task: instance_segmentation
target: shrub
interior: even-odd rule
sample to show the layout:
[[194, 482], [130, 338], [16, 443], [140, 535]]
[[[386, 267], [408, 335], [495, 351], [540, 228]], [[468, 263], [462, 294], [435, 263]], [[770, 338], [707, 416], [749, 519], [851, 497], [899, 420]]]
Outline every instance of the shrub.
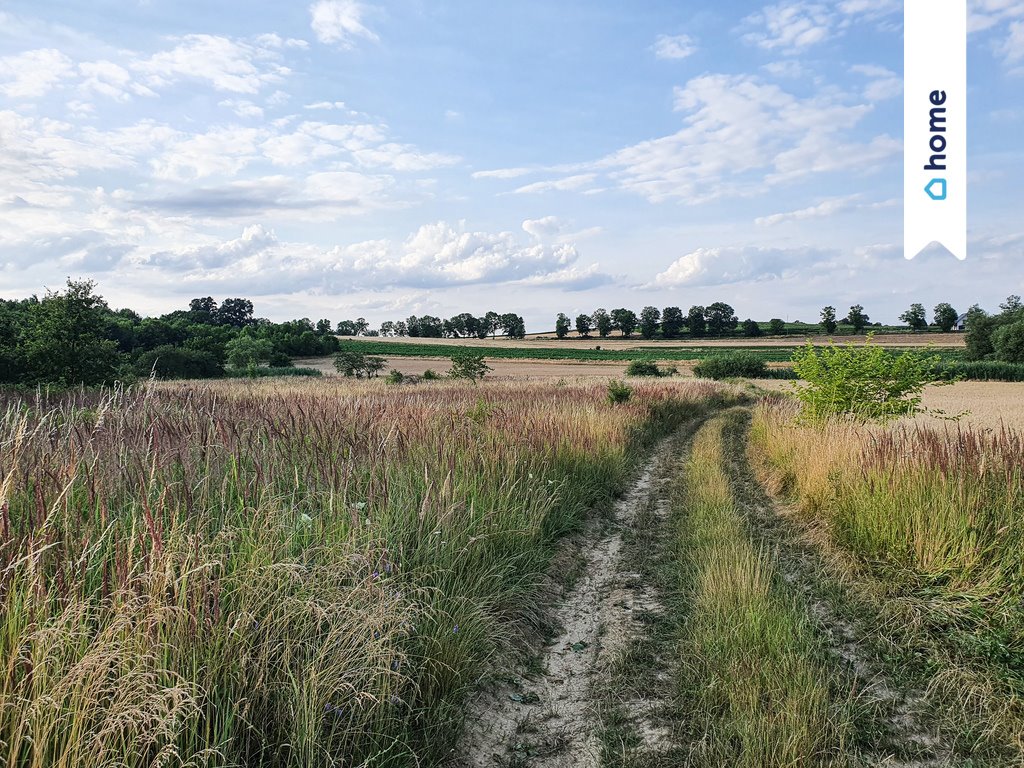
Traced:
[[290, 366], [288, 367], [254, 367], [246, 369], [228, 369], [225, 374], [227, 378], [256, 378], [279, 377], [321, 377], [322, 373], [319, 369]]
[[283, 368], [292, 367], [294, 364], [288, 354], [280, 351], [275, 351], [270, 354], [267, 362], [270, 367]]
[[406, 378], [402, 372], [396, 369], [391, 369], [391, 370], [386, 378], [386, 382], [390, 384], [401, 384]]
[[638, 359], [630, 362], [625, 372], [627, 376], [636, 376], [659, 377], [663, 375], [661, 370], [653, 360]]
[[785, 334], [785, 322], [779, 318], [773, 318], [769, 321], [768, 328], [768, 334], [777, 336]]
[[441, 377], [432, 369], [428, 369], [422, 374], [422, 379], [428, 381], [438, 380]]
[[703, 378], [719, 379], [736, 377], [757, 378], [770, 378], [765, 360], [754, 353], [741, 351], [710, 356], [699, 363], [694, 370], [696, 376]]
[[817, 423], [838, 416], [853, 416], [862, 420], [885, 420], [921, 411], [921, 393], [926, 385], [939, 379], [939, 358], [911, 351], [896, 354], [872, 344], [870, 334], [867, 343], [860, 345], [816, 347], [810, 343], [793, 353], [794, 369], [807, 385], [796, 390], [795, 395], [804, 405], [803, 418]]
[[360, 378], [364, 376], [368, 378], [375, 377], [386, 365], [386, 360], [382, 357], [365, 355], [363, 352], [348, 346], [335, 354], [334, 363], [336, 370], [344, 376]]
[[1024, 382], [1024, 364], [987, 360], [983, 361], [952, 362], [943, 364], [937, 368], [937, 377], [948, 381], [959, 380]]
[[633, 393], [633, 388], [627, 384], [619, 380], [611, 380], [608, 385], [608, 399], [610, 403], [615, 404], [627, 403], [630, 400]]
[[454, 379], [468, 379], [475, 384], [477, 380], [481, 379], [493, 369], [485, 363], [483, 354], [467, 351], [459, 352], [451, 356], [452, 366], [449, 372], [449, 376]]
[[133, 368], [134, 373], [143, 378], [148, 377], [152, 372], [158, 379], [183, 379], [216, 378], [224, 376], [224, 369], [213, 355], [209, 353], [170, 345], [163, 345], [140, 355]]

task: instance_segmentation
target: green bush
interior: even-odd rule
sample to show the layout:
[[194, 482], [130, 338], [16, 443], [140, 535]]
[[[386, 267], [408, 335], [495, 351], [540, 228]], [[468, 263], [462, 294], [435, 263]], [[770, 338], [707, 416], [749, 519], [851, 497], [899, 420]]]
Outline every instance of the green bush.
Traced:
[[926, 356], [914, 350], [896, 354], [873, 344], [870, 334], [867, 343], [860, 345], [816, 347], [810, 342], [793, 354], [794, 369], [807, 386], [797, 388], [795, 395], [803, 404], [803, 418], [814, 423], [834, 417], [851, 416], [863, 420], [885, 420], [921, 411], [921, 394], [925, 386], [940, 379], [938, 356]]
[[319, 369], [290, 366], [292, 367], [256, 367], [245, 369], [229, 369], [226, 373], [227, 378], [240, 378], [289, 377], [319, 377], [323, 375]]
[[468, 379], [475, 384], [477, 380], [481, 379], [493, 369], [485, 363], [483, 354], [469, 351], [459, 351], [451, 357], [452, 366], [448, 375], [454, 379]]
[[638, 359], [630, 362], [625, 371], [627, 376], [650, 377], [659, 377], [663, 375], [661, 370], [654, 361], [647, 359]]
[[390, 384], [401, 384], [406, 378], [402, 372], [396, 369], [392, 369], [386, 378], [386, 382]]
[[740, 351], [713, 355], [698, 363], [694, 370], [696, 376], [703, 378], [718, 379], [739, 377], [752, 378], [770, 378], [765, 360], [761, 357], [753, 353]]
[[154, 375], [159, 379], [187, 379], [216, 378], [224, 376], [224, 368], [210, 353], [169, 345], [164, 345], [143, 353], [134, 363], [133, 372], [142, 379]]
[[427, 381], [431, 381], [441, 379], [440, 375], [436, 373], [433, 369], [428, 369], [422, 374], [422, 379]]
[[611, 380], [608, 385], [608, 398], [610, 403], [615, 404], [625, 403], [629, 401], [633, 393], [633, 388], [627, 384], [619, 380]]

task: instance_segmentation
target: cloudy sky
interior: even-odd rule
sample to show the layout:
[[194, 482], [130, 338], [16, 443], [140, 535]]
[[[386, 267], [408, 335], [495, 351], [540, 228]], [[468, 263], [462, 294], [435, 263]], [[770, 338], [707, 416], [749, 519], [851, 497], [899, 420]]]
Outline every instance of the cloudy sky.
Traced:
[[814, 320], [821, 305], [862, 303], [874, 320], [892, 320], [912, 302], [995, 305], [1009, 293], [1024, 293], [1024, 0], [970, 0], [970, 252], [965, 263], [941, 254], [905, 261], [902, 252], [902, 3], [886, 0], [807, 2], [544, 0], [322, 0], [272, 3], [231, 0], [0, 0], [0, 297], [13, 298], [60, 287], [66, 277], [93, 277], [110, 303], [154, 314], [181, 307], [193, 296], [248, 296], [260, 314], [274, 319], [364, 316], [375, 323], [416, 313], [519, 311], [532, 331], [550, 329], [557, 311], [730, 302], [742, 316]]

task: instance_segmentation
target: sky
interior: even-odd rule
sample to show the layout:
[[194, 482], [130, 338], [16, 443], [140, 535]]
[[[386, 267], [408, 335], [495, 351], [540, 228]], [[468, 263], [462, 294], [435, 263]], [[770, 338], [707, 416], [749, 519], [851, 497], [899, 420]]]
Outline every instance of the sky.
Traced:
[[0, 298], [18, 298], [61, 288], [67, 277], [93, 279], [110, 304], [154, 315], [185, 307], [191, 297], [248, 297], [260, 315], [274, 320], [365, 317], [373, 324], [417, 314], [519, 312], [532, 332], [552, 329], [555, 313], [729, 302], [741, 318], [817, 321], [821, 306], [862, 304], [873, 321], [891, 322], [913, 302], [994, 309], [1005, 296], [1024, 291], [1024, 0], [969, 0], [969, 223], [967, 260], [936, 252], [906, 260], [902, 251], [902, 3], [888, 0], [741, 2], [562, 0], [314, 0], [310, 2], [155, 0], [0, 0]]

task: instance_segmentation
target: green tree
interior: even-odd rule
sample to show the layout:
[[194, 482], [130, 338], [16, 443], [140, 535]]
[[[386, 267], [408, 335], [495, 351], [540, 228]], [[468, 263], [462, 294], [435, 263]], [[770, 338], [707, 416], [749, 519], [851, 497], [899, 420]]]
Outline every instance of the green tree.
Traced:
[[253, 304], [251, 300], [240, 298], [228, 298], [223, 301], [216, 313], [218, 322], [238, 328], [246, 327], [253, 324]]
[[722, 302], [716, 302], [706, 307], [705, 312], [706, 327], [708, 332], [714, 336], [720, 336], [733, 331], [738, 327], [739, 322], [732, 307], [726, 303]]
[[784, 335], [786, 330], [785, 323], [781, 318], [773, 318], [769, 320], [768, 334], [775, 336]]
[[644, 339], [649, 340], [655, 337], [661, 318], [661, 314], [658, 308], [651, 306], [647, 306], [642, 309], [640, 316], [640, 322], [639, 326], [641, 335]]
[[525, 323], [522, 317], [514, 313], [506, 313], [501, 315], [499, 320], [500, 326], [504, 331], [506, 336], [511, 339], [520, 339], [524, 338], [526, 334]]
[[838, 417], [851, 417], [861, 420], [885, 420], [920, 411], [921, 394], [925, 386], [936, 381], [939, 362], [938, 356], [925, 356], [913, 350], [896, 354], [872, 343], [870, 334], [867, 343], [859, 345], [817, 347], [811, 343], [793, 353], [794, 370], [807, 385], [794, 388], [794, 394], [803, 403], [802, 418], [812, 422], [819, 422]]
[[87, 280], [75, 281], [68, 279], [65, 292], [48, 292], [45, 298], [33, 305], [19, 345], [29, 373], [25, 378], [41, 383], [56, 383], [70, 386], [93, 385], [111, 381], [120, 360], [116, 342], [103, 338], [108, 308], [102, 297], [94, 293], [95, 283]]
[[605, 308], [598, 308], [592, 315], [593, 324], [601, 338], [606, 338], [610, 333], [613, 327], [613, 320]]
[[663, 337], [667, 339], [674, 339], [680, 336], [685, 325], [685, 319], [680, 307], [671, 306], [665, 308], [662, 312], [662, 320], [661, 324]]
[[1024, 319], [1015, 322], [1006, 324], [999, 327], [992, 333], [992, 338], [995, 354], [998, 360], [1014, 363], [1024, 363]]
[[246, 335], [241, 335], [226, 344], [227, 362], [235, 368], [253, 368], [269, 360], [274, 351], [273, 343], [266, 339], [259, 339]]
[[568, 334], [571, 328], [571, 322], [569, 317], [563, 313], [559, 313], [556, 319], [555, 330], [556, 337], [559, 339], [564, 339]]
[[637, 328], [638, 320], [637, 316], [632, 310], [622, 308], [612, 310], [611, 315], [614, 327], [620, 331], [625, 338], [629, 338]]
[[948, 332], [952, 330], [959, 316], [957, 310], [950, 304], [946, 302], [941, 302], [934, 307], [933, 314], [934, 323], [944, 332]]
[[705, 335], [706, 331], [705, 308], [699, 305], [694, 305], [689, 309], [687, 317], [687, 324], [691, 337], [700, 337]]
[[921, 331], [927, 328], [927, 322], [926, 313], [923, 305], [919, 303], [913, 303], [910, 308], [899, 316], [900, 320], [905, 323], [914, 331]]
[[821, 325], [826, 334], [834, 334], [838, 326], [836, 319], [836, 311], [834, 307], [830, 305], [823, 308], [821, 312]]
[[749, 338], [762, 336], [763, 332], [759, 324], [752, 319], [743, 320], [742, 328], [743, 336]]
[[850, 307], [849, 312], [846, 318], [846, 322], [852, 326], [855, 334], [860, 334], [867, 325], [870, 320], [869, 316], [865, 313], [862, 305], [857, 304]]
[[451, 356], [451, 368], [448, 375], [454, 379], [467, 379], [475, 383], [493, 369], [486, 364], [482, 353], [473, 352], [469, 350], [462, 350]]
[[575, 327], [577, 332], [581, 338], [589, 338], [592, 327], [592, 319], [590, 315], [580, 313], [575, 320]]
[[480, 325], [480, 338], [485, 338], [489, 334], [495, 339], [497, 332], [501, 326], [500, 321], [500, 315], [493, 311], [488, 311], [481, 320]]

